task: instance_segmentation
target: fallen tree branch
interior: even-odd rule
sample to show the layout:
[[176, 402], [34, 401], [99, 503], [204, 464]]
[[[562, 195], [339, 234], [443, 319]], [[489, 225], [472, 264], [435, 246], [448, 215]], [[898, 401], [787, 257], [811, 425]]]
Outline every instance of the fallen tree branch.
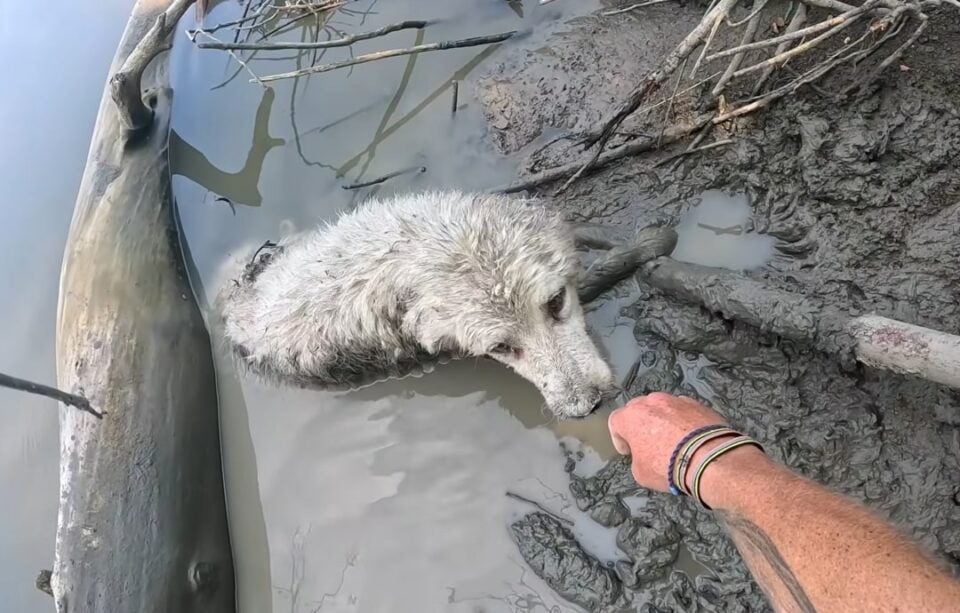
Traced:
[[[509, 194], [531, 189], [568, 177], [582, 169], [583, 165], [578, 161], [546, 170], [510, 184], [493, 189], [492, 192]], [[648, 137], [642, 142], [630, 142], [602, 153], [592, 168], [601, 168], [613, 161], [655, 149], [658, 139], [654, 137]], [[714, 116], [711, 112], [696, 117], [688, 123], [667, 128], [660, 137], [661, 144], [669, 144], [683, 138], [711, 122]]]
[[609, 250], [596, 260], [581, 274], [577, 284], [577, 293], [581, 302], [585, 304], [593, 301], [603, 293], [624, 279], [634, 274], [640, 266], [652, 260], [672, 253], [677, 243], [678, 237], [676, 232], [670, 228], [652, 226], [642, 229], [633, 237]]
[[104, 413], [94, 409], [88, 399], [78, 395], [68, 393], [56, 388], [0, 373], [0, 387], [3, 387], [50, 398], [69, 406], [73, 406], [102, 420]]
[[[195, 44], [201, 49], [226, 50], [261, 50], [265, 51], [286, 50], [306, 50], [330, 48], [348, 46], [358, 42], [384, 36], [394, 32], [411, 29], [421, 29], [430, 25], [428, 21], [420, 20], [416, 21], [404, 21], [386, 26], [377, 30], [350, 35], [341, 38], [325, 41], [300, 42], [262, 43], [252, 43], [240, 42], [234, 43], [218, 41], [214, 42], [201, 42]], [[207, 31], [198, 29], [188, 31], [188, 36], [194, 43], [197, 35]]]
[[852, 92], [875, 80], [886, 69], [895, 61], [902, 57], [903, 53], [919, 39], [928, 26], [928, 17], [921, 12], [912, 8], [908, 8], [920, 22], [919, 26], [915, 30], [908, 39], [878, 65], [873, 71], [850, 86], [843, 91], [842, 95], [847, 95]]
[[120, 118], [124, 126], [130, 131], [139, 131], [149, 126], [153, 119], [153, 110], [144, 103], [141, 90], [141, 80], [144, 70], [155, 57], [170, 48], [169, 37], [179, 21], [194, 0], [174, 0], [166, 10], [159, 14], [155, 22], [130, 54], [120, 69], [110, 78], [109, 85], [111, 96], [118, 109]]
[[960, 388], [960, 337], [942, 332], [875, 315], [850, 318], [844, 311], [824, 305], [805, 296], [770, 287], [743, 274], [723, 269], [675, 261], [666, 256], [647, 263], [639, 272], [644, 281], [668, 294], [705, 307], [712, 312], [788, 339], [813, 343], [818, 349], [835, 354], [851, 351], [856, 360], [869, 366], [901, 374], [914, 375], [955, 388]]
[[734, 73], [733, 78], [737, 78], [746, 74], [757, 71], [769, 66], [780, 66], [790, 59], [815, 47], [826, 40], [834, 36], [859, 20], [866, 11], [878, 4], [880, 0], [868, 0], [852, 14], [848, 15], [844, 21], [817, 37], [751, 66], [739, 70]]
[[[877, 0], [873, 0], [872, 4], [869, 2], [846, 13], [820, 22], [805, 28], [794, 30], [786, 30], [782, 35], [763, 40], [745, 44], [713, 54], [707, 58], [708, 62], [737, 54], [765, 48], [790, 42], [837, 27], [866, 12], [876, 5]], [[774, 56], [782, 55], [783, 51], [777, 51]]]
[[596, 150], [590, 159], [579, 167], [571, 177], [557, 193], [564, 191], [575, 181], [598, 164], [606, 144], [625, 119], [636, 111], [651, 93], [659, 89], [663, 82], [667, 80], [685, 59], [701, 44], [712, 29], [716, 18], [721, 15], [727, 15], [739, 0], [719, 0], [707, 13], [703, 19], [665, 59], [662, 66], [644, 78], [632, 92], [610, 120], [603, 125], [597, 137], [587, 138], [584, 144], [589, 147], [596, 146]]
[[713, 25], [716, 15], [729, 12], [738, 0], [720, 0], [714, 8], [710, 10], [697, 27], [687, 35], [684, 39], [667, 57], [664, 61], [662, 67], [647, 76], [631, 93], [626, 101], [608, 122], [604, 124], [597, 138], [584, 143], [588, 146], [599, 144], [601, 149], [621, 123], [639, 107], [649, 94], [657, 89], [679, 66], [682, 61], [691, 54], [694, 49], [700, 45], [708, 34]]
[[511, 31], [494, 35], [475, 37], [460, 40], [439, 42], [420, 45], [404, 49], [395, 49], [364, 54], [345, 61], [327, 64], [321, 64], [294, 71], [265, 76], [260, 78], [260, 82], [270, 82], [278, 80], [325, 72], [379, 60], [395, 57], [420, 53], [484, 45], [502, 42], [516, 35], [519, 31]]

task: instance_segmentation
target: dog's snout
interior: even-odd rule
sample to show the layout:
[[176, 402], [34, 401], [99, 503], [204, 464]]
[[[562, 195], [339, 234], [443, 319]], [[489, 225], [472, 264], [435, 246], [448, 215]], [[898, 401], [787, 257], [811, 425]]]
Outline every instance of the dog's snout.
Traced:
[[586, 417], [598, 409], [603, 403], [605, 396], [603, 390], [598, 387], [591, 386], [572, 396], [567, 400], [565, 410], [558, 411], [558, 413], [567, 417], [580, 418]]

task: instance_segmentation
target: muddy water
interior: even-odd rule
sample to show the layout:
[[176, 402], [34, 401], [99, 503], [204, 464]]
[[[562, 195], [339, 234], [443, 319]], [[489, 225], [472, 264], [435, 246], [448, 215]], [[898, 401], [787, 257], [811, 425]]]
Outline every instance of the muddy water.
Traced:
[[[53, 0], [44, 3], [0, 2], [0, 69], [5, 76], [0, 87], [0, 252], [0, 371], [45, 382], [55, 382], [54, 351], [54, 328], [61, 257], [106, 72], [131, 7], [128, 0], [105, 0], [94, 4]], [[52, 566], [57, 511], [58, 463], [57, 408], [53, 401], [0, 389], [0, 592], [3, 611], [51, 611], [52, 600], [33, 586], [39, 569]]]
[[715, 190], [707, 190], [691, 201], [694, 206], [687, 211], [676, 228], [679, 242], [671, 256], [676, 260], [736, 270], [749, 270], [761, 267], [774, 255], [776, 239], [772, 236], [754, 232], [751, 224], [752, 207], [745, 194], [728, 194]]
[[[497, 365], [482, 360], [450, 363], [422, 376], [382, 383], [349, 393], [325, 393], [275, 388], [236, 376], [227, 360], [220, 362], [226, 485], [242, 606], [244, 611], [381, 610], [513, 610], [531, 598], [546, 608], [569, 607], [524, 567], [506, 526], [533, 506], [504, 493], [526, 497], [573, 521], [574, 533], [602, 561], [620, 560], [614, 534], [578, 512], [569, 497], [560, 439], [584, 453], [579, 470], [589, 472], [611, 455], [604, 414], [580, 421], [551, 422], [534, 387]], [[451, 116], [452, 81], [469, 80], [473, 71], [509, 45], [458, 50], [380, 62], [262, 89], [220, 52], [197, 52], [183, 44], [175, 50], [174, 75], [177, 90], [172, 147], [175, 191], [201, 301], [209, 303], [217, 290], [223, 263], [270, 239], [332, 219], [369, 197], [434, 187], [485, 188], [513, 178], [517, 164], [492, 150], [479, 109], [463, 87], [456, 116]], [[373, 15], [337, 15], [335, 26], [351, 33], [425, 15], [438, 21], [421, 33], [410, 31], [355, 46], [354, 53], [516, 29], [548, 27], [570, 17], [571, 6], [475, 1], [456, 3], [377, 3]], [[626, 376], [637, 357], [632, 321], [620, 315], [620, 308], [635, 302], [637, 289], [632, 280], [588, 310], [589, 323], [620, 377]], [[412, 165], [427, 168], [361, 191], [341, 188]], [[249, 63], [259, 75], [296, 67], [293, 60]], [[209, 23], [233, 18], [235, 6], [218, 6]], [[322, 61], [344, 59], [331, 51]]]

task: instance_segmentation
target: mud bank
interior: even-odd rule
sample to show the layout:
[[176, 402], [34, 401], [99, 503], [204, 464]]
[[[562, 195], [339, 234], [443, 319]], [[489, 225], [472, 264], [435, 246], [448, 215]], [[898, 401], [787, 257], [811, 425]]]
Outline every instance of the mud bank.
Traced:
[[[840, 103], [807, 93], [719, 129], [708, 139], [733, 139], [731, 145], [658, 167], [679, 148], [626, 159], [580, 181], [555, 201], [572, 220], [605, 223], [630, 231], [653, 223], [677, 226], [708, 189], [746, 196], [752, 214], [739, 230], [776, 238], [773, 257], [746, 274], [769, 287], [807, 297], [844, 318], [873, 313], [953, 333], [960, 329], [960, 243], [953, 230], [960, 225], [960, 26], [952, 13], [934, 13], [928, 33], [903, 60], [904, 70], [886, 72], [882, 82], [860, 98]], [[639, 278], [640, 298], [632, 308], [640, 369], [629, 390], [632, 395], [657, 390], [693, 395], [714, 407], [737, 426], [764, 442], [774, 458], [818, 481], [854, 497], [897, 524], [955, 567], [960, 568], [960, 400], [958, 392], [921, 380], [878, 371], [826, 351], [812, 339], [791, 339], [766, 333], [728, 313], [722, 317], [651, 287]], [[593, 560], [558, 521], [544, 514], [530, 514], [512, 525], [512, 533], [529, 565], [563, 597], [590, 610], [710, 611], [767, 610], [768, 605], [717, 521], [685, 500], [637, 490], [624, 461], [613, 461], [593, 476], [577, 476], [575, 462], [569, 462], [572, 497], [600, 524], [619, 527], [617, 543], [628, 559], [607, 568]], [[665, 5], [610, 17], [588, 16], [565, 24], [506, 56], [474, 85], [490, 126], [491, 140], [530, 174], [574, 159], [578, 152], [564, 135], [591, 128], [699, 18], [698, 9]], [[693, 577], [677, 569], [676, 559], [686, 551], [710, 570]], [[699, 110], [695, 96], [675, 104], [672, 121], [680, 121]], [[653, 129], [664, 114], [662, 108], [624, 129], [638, 132]]]

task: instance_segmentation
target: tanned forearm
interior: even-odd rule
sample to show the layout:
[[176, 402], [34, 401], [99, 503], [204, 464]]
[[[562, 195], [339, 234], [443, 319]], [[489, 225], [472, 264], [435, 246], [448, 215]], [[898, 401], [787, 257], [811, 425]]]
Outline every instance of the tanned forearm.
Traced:
[[960, 585], [911, 542], [864, 508], [805, 479], [770, 461], [757, 450], [744, 448], [730, 453], [714, 462], [704, 473], [701, 489], [704, 501], [712, 507], [725, 524], [749, 568], [777, 611], [796, 612], [900, 611], [906, 613], [960, 611]]

